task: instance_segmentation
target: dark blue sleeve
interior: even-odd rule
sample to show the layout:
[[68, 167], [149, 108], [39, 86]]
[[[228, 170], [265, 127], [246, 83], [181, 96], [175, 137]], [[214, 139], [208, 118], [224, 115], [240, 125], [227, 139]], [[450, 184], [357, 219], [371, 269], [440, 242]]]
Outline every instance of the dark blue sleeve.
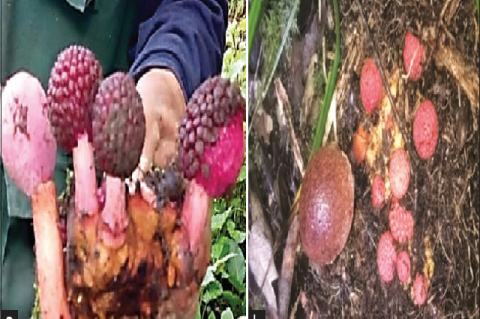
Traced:
[[223, 54], [225, 50], [226, 34], [226, 29], [228, 21], [228, 2], [220, 0], [185, 0], [181, 1], [167, 0], [160, 1], [138, 0], [137, 24], [133, 32], [135, 32], [129, 54], [132, 64], [129, 72], [136, 80], [152, 67], [158, 67], [169, 68], [175, 73], [181, 84], [188, 100], [196, 88], [207, 78], [221, 73]]

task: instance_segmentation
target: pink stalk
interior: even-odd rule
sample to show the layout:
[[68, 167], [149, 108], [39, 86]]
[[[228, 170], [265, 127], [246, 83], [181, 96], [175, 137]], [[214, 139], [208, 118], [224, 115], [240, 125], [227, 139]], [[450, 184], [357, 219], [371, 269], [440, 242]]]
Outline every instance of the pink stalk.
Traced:
[[75, 182], [75, 211], [79, 213], [84, 213], [90, 216], [96, 214], [99, 210], [99, 208], [96, 191], [96, 178], [93, 147], [89, 142], [87, 133], [79, 138], [77, 147], [73, 149], [73, 158]]
[[9, 79], [2, 94], [2, 158], [7, 172], [20, 190], [31, 198], [31, 202], [35, 241], [36, 266], [40, 306], [42, 318], [56, 318], [71, 319], [65, 286], [63, 256], [60, 232], [58, 226], [59, 218], [55, 184], [52, 180], [57, 146], [46, 113], [46, 98], [45, 93], [38, 79], [25, 72], [19, 72]]
[[206, 269], [210, 260], [211, 231], [210, 230], [212, 198], [207, 193], [204, 188], [194, 181], [190, 181], [187, 187], [182, 210], [182, 221], [184, 222], [189, 238], [190, 249], [195, 257], [194, 264], [194, 269]]
[[126, 229], [129, 222], [129, 218], [126, 209], [126, 193], [125, 182], [119, 178], [107, 175], [106, 180], [106, 188], [105, 205], [102, 211], [101, 215], [104, 225], [100, 225], [100, 234], [101, 238], [106, 245], [115, 248], [120, 247], [124, 243], [126, 236]]
[[65, 287], [65, 281], [63, 280], [64, 268], [62, 249], [62, 244], [58, 224], [59, 219], [56, 198], [56, 188], [53, 181], [49, 181], [39, 185], [31, 198], [31, 202], [33, 214], [33, 221], [35, 240], [36, 243], [35, 248], [37, 267], [37, 278], [39, 290], [39, 296], [42, 318], [62, 318], [66, 319], [70, 318]]

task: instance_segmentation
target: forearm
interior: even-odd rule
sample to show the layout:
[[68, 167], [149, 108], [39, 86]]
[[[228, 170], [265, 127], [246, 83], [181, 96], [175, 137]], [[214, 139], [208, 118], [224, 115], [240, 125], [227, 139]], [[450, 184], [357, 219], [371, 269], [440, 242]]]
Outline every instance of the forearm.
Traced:
[[225, 38], [228, 14], [227, 1], [197, 0], [174, 1], [170, 0], [164, 0], [158, 6], [154, 14], [140, 21], [137, 42], [133, 49], [134, 61], [130, 71], [137, 81], [149, 70], [153, 68], [167, 68], [175, 74], [187, 101], [198, 85], [206, 79], [221, 72], [223, 54], [225, 47]]

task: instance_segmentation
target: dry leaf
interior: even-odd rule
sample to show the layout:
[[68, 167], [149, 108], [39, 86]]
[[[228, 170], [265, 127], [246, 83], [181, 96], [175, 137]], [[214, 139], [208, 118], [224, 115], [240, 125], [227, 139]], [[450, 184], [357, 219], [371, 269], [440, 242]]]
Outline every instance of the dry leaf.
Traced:
[[263, 109], [259, 109], [261, 110], [258, 110], [258, 115], [256, 119], [254, 124], [255, 130], [261, 137], [267, 145], [271, 142], [269, 140], [270, 136], [271, 131], [272, 133], [273, 127], [273, 121], [270, 115], [268, 115]]
[[278, 313], [277, 300], [272, 284], [278, 277], [278, 273], [273, 260], [273, 256], [272, 235], [269, 227], [265, 219], [261, 205], [258, 199], [254, 194], [250, 192], [249, 197], [251, 205], [251, 211], [252, 225], [249, 231], [248, 238], [248, 268], [254, 277], [263, 294], [268, 307], [274, 314]]
[[306, 82], [304, 94], [302, 103], [303, 107], [301, 111], [300, 121], [301, 125], [307, 124], [312, 125], [311, 121], [316, 118], [316, 110], [319, 108], [315, 108], [314, 105], [315, 90], [314, 85], [315, 79], [314, 75], [315, 67], [317, 63], [318, 59], [318, 55], [315, 53], [312, 57], [308, 66]]

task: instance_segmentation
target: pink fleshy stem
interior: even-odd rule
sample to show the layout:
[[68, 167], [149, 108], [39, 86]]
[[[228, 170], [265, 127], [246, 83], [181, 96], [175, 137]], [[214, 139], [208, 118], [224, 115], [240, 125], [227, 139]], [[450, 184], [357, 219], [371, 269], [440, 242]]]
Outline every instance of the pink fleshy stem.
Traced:
[[74, 176], [75, 180], [75, 211], [84, 214], [91, 216], [95, 214], [99, 211], [99, 206], [96, 193], [97, 188], [93, 147], [88, 140], [88, 135], [84, 134], [78, 141], [78, 146], [73, 151]]
[[126, 237], [126, 230], [129, 223], [129, 218], [126, 209], [126, 191], [125, 182], [120, 178], [107, 175], [106, 180], [106, 192], [105, 205], [101, 213], [100, 226], [100, 236], [105, 245], [115, 248], [122, 246]]

